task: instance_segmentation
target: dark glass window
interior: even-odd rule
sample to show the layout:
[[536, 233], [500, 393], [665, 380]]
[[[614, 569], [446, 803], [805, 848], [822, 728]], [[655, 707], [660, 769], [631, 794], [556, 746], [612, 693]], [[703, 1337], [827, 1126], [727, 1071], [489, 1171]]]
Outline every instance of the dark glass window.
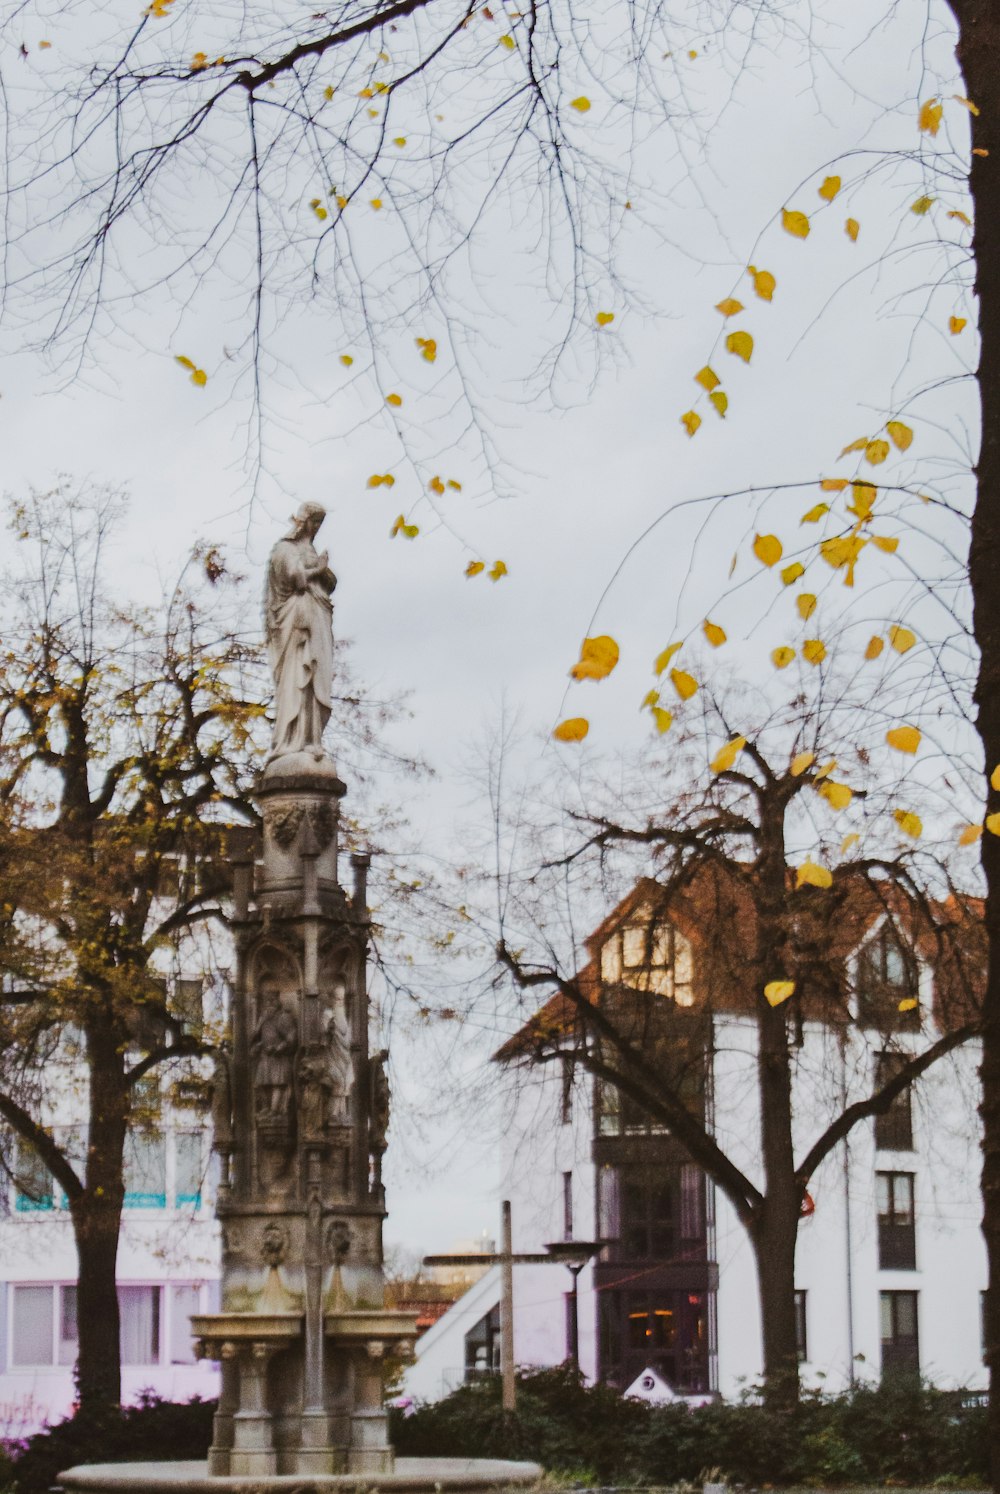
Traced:
[[562, 1061], [562, 1068], [561, 1079], [562, 1083], [561, 1094], [561, 1124], [569, 1124], [572, 1119], [572, 1106], [574, 1079], [574, 1063], [572, 1058], [564, 1057]]
[[674, 1198], [676, 1179], [663, 1169], [647, 1169], [624, 1169], [621, 1191], [621, 1242], [623, 1254], [630, 1259], [671, 1259], [675, 1253]]
[[465, 1336], [465, 1381], [484, 1377], [498, 1372], [500, 1367], [500, 1315], [498, 1306], [491, 1309]]
[[910, 1173], [880, 1172], [876, 1174], [876, 1195], [878, 1223], [879, 1268], [884, 1269], [915, 1269], [914, 1175]]
[[571, 1172], [565, 1172], [563, 1176], [563, 1240], [572, 1240], [574, 1228], [573, 1211], [573, 1180]]
[[805, 1290], [796, 1290], [794, 1294], [796, 1340], [797, 1356], [800, 1362], [808, 1360], [807, 1317], [807, 1294]]
[[900, 1004], [917, 999], [917, 980], [915, 964], [912, 957], [904, 948], [891, 925], [886, 921], [878, 931], [859, 951], [857, 970], [857, 1008], [859, 1025], [883, 1032], [920, 1029], [920, 1015], [918, 1005], [900, 1011]]
[[888, 1291], [880, 1293], [882, 1369], [883, 1377], [902, 1376], [909, 1378], [919, 1376], [919, 1358], [917, 1293], [908, 1291]]
[[672, 1290], [607, 1290], [600, 1292], [599, 1348], [600, 1378], [624, 1390], [646, 1370], [651, 1368], [677, 1392], [695, 1393], [709, 1390], [710, 1328], [709, 1293]]
[[707, 1248], [704, 1174], [692, 1164], [643, 1164], [603, 1165], [598, 1178], [598, 1218], [600, 1237], [610, 1242], [611, 1260], [653, 1260], [662, 1263], [679, 1258], [705, 1260]]
[[[893, 1100], [888, 1111], [875, 1117], [875, 1141], [877, 1149], [907, 1151], [913, 1149], [911, 1088], [907, 1088]], [[908, 1055], [897, 1053], [883, 1053], [878, 1056], [875, 1081], [877, 1089], [889, 1081], [908, 1060]]]

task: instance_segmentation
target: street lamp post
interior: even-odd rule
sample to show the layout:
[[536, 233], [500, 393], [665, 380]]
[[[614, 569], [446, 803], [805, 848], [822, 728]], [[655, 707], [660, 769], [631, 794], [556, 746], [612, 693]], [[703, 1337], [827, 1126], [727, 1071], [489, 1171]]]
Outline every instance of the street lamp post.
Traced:
[[578, 1375], [580, 1370], [579, 1353], [578, 1286], [579, 1275], [588, 1262], [598, 1254], [603, 1247], [604, 1242], [567, 1240], [546, 1244], [545, 1248], [552, 1260], [564, 1265], [569, 1269], [572, 1279], [569, 1330], [569, 1357], [574, 1370]]

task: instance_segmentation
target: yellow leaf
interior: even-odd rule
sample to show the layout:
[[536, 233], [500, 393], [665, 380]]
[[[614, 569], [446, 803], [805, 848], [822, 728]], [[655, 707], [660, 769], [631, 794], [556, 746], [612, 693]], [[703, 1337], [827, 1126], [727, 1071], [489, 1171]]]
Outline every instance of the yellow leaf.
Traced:
[[956, 95], [952, 95], [953, 99], [961, 104], [974, 116], [978, 117], [981, 111], [976, 104], [967, 97]]
[[669, 711], [657, 705], [651, 708], [651, 712], [653, 717], [657, 732], [664, 735], [670, 728], [672, 724], [672, 716]]
[[820, 481], [820, 487], [822, 491], [833, 492], [839, 492], [845, 490], [848, 485], [848, 479], [844, 478], [825, 478]]
[[689, 49], [687, 55], [690, 60], [695, 60], [698, 55], [697, 49]]
[[696, 382], [700, 384], [706, 391], [710, 392], [716, 388], [720, 382], [719, 378], [709, 366], [704, 366], [694, 377]]
[[335, 91], [333, 87], [328, 85], [324, 90], [324, 97], [328, 102], [333, 98]]
[[322, 205], [321, 199], [315, 198], [311, 200], [309, 205], [319, 220], [322, 221], [328, 217], [328, 213], [326, 207]]
[[381, 198], [375, 198], [370, 200], [370, 205], [373, 210], [377, 211], [381, 210], [383, 203]]
[[951, 219], [956, 219], [963, 223], [968, 228], [972, 228], [972, 220], [964, 211], [958, 210], [952, 210], [947, 213], [947, 217]]
[[796, 600], [797, 609], [803, 621], [808, 620], [815, 610], [817, 603], [817, 598], [814, 594], [803, 593], [798, 596]]
[[861, 535], [853, 535], [836, 537], [822, 541], [819, 548], [823, 558], [834, 569], [846, 568], [845, 585], [853, 585], [853, 571], [861, 550], [867, 542]]
[[774, 275], [765, 270], [757, 270], [755, 266], [750, 266], [748, 271], [752, 278], [754, 291], [760, 298], [770, 302], [776, 287], [776, 281]]
[[906, 753], [913, 754], [917, 752], [921, 739], [921, 731], [911, 726], [904, 726], [891, 729], [886, 733], [886, 740], [889, 746]]
[[964, 827], [958, 838], [958, 843], [961, 847], [976, 843], [981, 837], [984, 825], [971, 823]]
[[870, 442], [868, 436], [859, 438], [843, 448], [839, 455], [838, 460], [849, 454], [865, 450]]
[[865, 449], [865, 458], [871, 465], [879, 465], [885, 461], [889, 452], [889, 443], [880, 439], [869, 441]]
[[337, 195], [336, 200], [338, 207], [343, 211], [348, 204], [348, 198], [343, 195]]
[[882, 638], [876, 635], [872, 637], [866, 647], [864, 656], [866, 660], [873, 660], [881, 654], [884, 648], [884, 642]]
[[816, 791], [830, 804], [833, 809], [839, 811], [847, 808], [853, 797], [853, 791], [846, 785], [829, 780], [825, 780], [817, 785]]
[[837, 760], [834, 757], [816, 769], [814, 778], [817, 782], [831, 773], [837, 765]]
[[207, 374], [205, 370], [198, 368], [191, 374], [191, 382], [200, 387], [204, 387], [207, 382]]
[[499, 38], [499, 43], [507, 49], [512, 51], [515, 47], [515, 41], [511, 34], [505, 34]]
[[654, 663], [654, 673], [658, 675], [662, 674], [673, 657], [679, 652], [683, 645], [680, 641], [670, 645], [661, 652], [657, 657]]
[[881, 536], [871, 535], [871, 542], [880, 550], [886, 553], [894, 553], [898, 550], [899, 542], [898, 538], [894, 537]]
[[401, 396], [397, 393], [391, 393], [386, 396], [386, 403], [391, 406], [397, 408], [401, 406], [403, 402]]
[[722, 627], [707, 620], [703, 624], [703, 630], [706, 638], [713, 647], [719, 647], [727, 641], [727, 635]]
[[787, 646], [782, 646], [773, 650], [771, 654], [771, 658], [775, 668], [782, 669], [786, 667], [792, 662], [795, 657], [795, 650]]
[[818, 189], [818, 195], [828, 202], [832, 202], [841, 190], [841, 178], [836, 175], [831, 175], [826, 177], [821, 185]]
[[436, 359], [437, 353], [437, 344], [435, 339], [417, 337], [415, 340], [423, 358], [432, 364]]
[[991, 834], [1000, 836], [1000, 813], [994, 813], [987, 816], [985, 822], [985, 827]]
[[933, 96], [921, 105], [918, 114], [918, 129], [933, 136], [937, 136], [943, 114], [943, 105]]
[[343, 366], [348, 367], [352, 366], [354, 360], [352, 355], [346, 354], [341, 354], [339, 360]]
[[830, 511], [830, 506], [826, 502], [822, 502], [815, 505], [802, 516], [800, 523], [814, 523]]
[[855, 481], [852, 485], [852, 501], [848, 506], [848, 511], [853, 513], [862, 521], [869, 519], [877, 496], [877, 489], [875, 485]]
[[816, 638], [805, 641], [802, 647], [803, 658], [816, 666], [826, 658], [826, 651], [824, 643]]
[[985, 158], [989, 156], [989, 150], [981, 147], [973, 147], [972, 152], [973, 155], [978, 157]]
[[852, 218], [848, 218], [845, 223], [845, 231], [852, 242], [856, 242], [859, 235], [860, 227], [858, 220]]
[[796, 879], [796, 888], [808, 885], [820, 888], [828, 888], [832, 886], [833, 878], [830, 870], [816, 863], [808, 860], [797, 868]]
[[708, 397], [710, 402], [716, 410], [720, 417], [725, 418], [729, 403], [728, 398], [725, 392], [721, 390], [715, 390], [710, 392]]
[[888, 631], [890, 644], [899, 653], [904, 654], [916, 643], [916, 636], [911, 630], [904, 627], [892, 625]]
[[585, 96], [581, 96], [571, 101], [571, 107], [582, 113], [586, 113], [591, 108], [590, 100]]
[[585, 638], [581, 646], [580, 658], [569, 673], [574, 680], [603, 680], [613, 671], [619, 660], [619, 645], [610, 635], [601, 635], [591, 638]]
[[488, 573], [490, 579], [495, 582], [508, 574], [508, 569], [504, 561], [499, 559], [494, 562]]
[[404, 538], [411, 539], [415, 538], [419, 533], [419, 526], [407, 523], [403, 515], [399, 513], [390, 532], [390, 537], [396, 537], [396, 535], [401, 533]]
[[553, 737], [557, 740], [563, 742], [580, 742], [585, 738], [589, 730], [589, 723], [586, 718], [568, 718], [557, 725], [553, 732]]
[[744, 330], [740, 330], [727, 335], [725, 344], [728, 351], [749, 363], [753, 351], [754, 343], [752, 335]]
[[894, 420], [888, 422], [886, 428], [893, 443], [899, 451], [906, 451], [913, 442], [913, 431], [909, 426], [902, 422]]
[[764, 995], [770, 1006], [775, 1007], [787, 1000], [795, 993], [795, 982], [790, 980], [774, 981], [767, 983], [764, 987]]
[[367, 487], [373, 489], [381, 486], [385, 486], [391, 488], [395, 482], [395, 477], [391, 474], [372, 474], [367, 481]]
[[780, 540], [775, 535], [763, 535], [757, 534], [754, 539], [752, 548], [758, 559], [767, 567], [772, 567], [782, 558], [783, 550]]
[[640, 709], [650, 708], [658, 704], [660, 698], [659, 691], [650, 688], [640, 705]]
[[935, 200], [932, 196], [922, 195], [911, 204], [911, 211], [915, 214], [919, 216], [925, 215]]
[[405, 147], [407, 143], [406, 137], [394, 137], [394, 138], [392, 143], [399, 148]]
[[615, 314], [611, 312], [598, 311], [595, 318], [596, 324], [601, 327], [608, 325], [613, 322], [615, 318]]
[[803, 239], [807, 237], [810, 231], [810, 223], [808, 217], [803, 212], [784, 209], [782, 215], [782, 227], [790, 234]]
[[861, 836], [856, 832], [851, 832], [844, 837], [841, 844], [840, 851], [841, 856], [845, 855], [859, 840]]
[[175, 361], [187, 369], [191, 370], [195, 370], [195, 365], [191, 359], [183, 355], [175, 355]]
[[803, 751], [795, 756], [792, 761], [790, 767], [790, 772], [792, 776], [798, 777], [808, 769], [815, 761], [816, 753], [809, 751]]
[[203, 52], [196, 52], [191, 59], [190, 70], [193, 72], [205, 69], [208, 65], [208, 60], [207, 55]]
[[448, 479], [446, 484], [448, 488], [458, 492], [462, 491], [462, 484], [454, 479]]
[[717, 753], [710, 765], [711, 771], [717, 774], [731, 769], [747, 741], [744, 735], [733, 739]]
[[480, 561], [471, 561], [467, 567], [464, 573], [466, 577], [470, 578], [475, 576], [482, 572], [485, 568], [484, 562]]
[[958, 335], [964, 329], [967, 324], [967, 319], [958, 317], [953, 315], [949, 319], [949, 332], [953, 335]]
[[726, 318], [737, 314], [744, 309], [743, 303], [736, 299], [730, 297], [723, 300], [716, 304], [716, 309]]
[[898, 1003], [898, 1010], [901, 1012], [906, 1012], [911, 1010], [915, 1010], [918, 1006], [918, 1000], [914, 996], [901, 999]]
[[439, 495], [443, 494], [445, 490], [444, 484], [439, 476], [435, 475], [428, 484], [429, 489]]
[[670, 677], [675, 689], [682, 700], [690, 699], [698, 690], [698, 684], [692, 675], [684, 671], [672, 669]]
[[694, 410], [689, 410], [680, 417], [681, 422], [684, 426], [689, 437], [693, 437], [702, 422], [700, 417]]
[[46, 40], [41, 40], [38, 44], [40, 50], [45, 49], [50, 49], [52, 45], [50, 41]]
[[991, 773], [990, 778], [990, 783], [994, 790], [1000, 791], [1000, 764], [998, 764]]
[[920, 837], [923, 827], [920, 818], [913, 812], [901, 809], [895, 809], [892, 816], [904, 834], [915, 839]]
[[804, 574], [805, 567], [799, 562], [794, 562], [781, 569], [780, 576], [782, 581], [785, 586], [791, 585]]

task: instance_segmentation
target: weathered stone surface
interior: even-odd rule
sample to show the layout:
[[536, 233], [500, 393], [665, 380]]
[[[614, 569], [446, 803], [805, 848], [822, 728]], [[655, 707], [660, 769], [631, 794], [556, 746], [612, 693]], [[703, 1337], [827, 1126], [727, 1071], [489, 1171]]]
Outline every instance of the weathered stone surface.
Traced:
[[454, 1494], [480, 1494], [484, 1491], [531, 1486], [541, 1477], [542, 1469], [534, 1463], [483, 1459], [398, 1459], [394, 1471], [373, 1478], [367, 1475], [288, 1475], [259, 1478], [209, 1476], [204, 1462], [85, 1465], [58, 1475], [58, 1484], [67, 1490], [78, 1490], [93, 1494], [280, 1494], [284, 1490], [294, 1490], [296, 1494], [330, 1494], [334, 1491], [365, 1491], [370, 1494], [383, 1490], [398, 1494], [430, 1494], [439, 1489]]

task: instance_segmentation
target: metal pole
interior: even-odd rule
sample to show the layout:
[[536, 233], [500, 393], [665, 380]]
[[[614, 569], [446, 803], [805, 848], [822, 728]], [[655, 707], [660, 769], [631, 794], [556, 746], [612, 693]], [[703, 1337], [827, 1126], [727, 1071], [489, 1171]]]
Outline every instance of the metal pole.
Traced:
[[500, 1349], [502, 1388], [502, 1407], [505, 1412], [514, 1412], [516, 1403], [515, 1368], [513, 1338], [513, 1262], [511, 1204], [507, 1199], [502, 1202], [500, 1319]]

